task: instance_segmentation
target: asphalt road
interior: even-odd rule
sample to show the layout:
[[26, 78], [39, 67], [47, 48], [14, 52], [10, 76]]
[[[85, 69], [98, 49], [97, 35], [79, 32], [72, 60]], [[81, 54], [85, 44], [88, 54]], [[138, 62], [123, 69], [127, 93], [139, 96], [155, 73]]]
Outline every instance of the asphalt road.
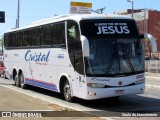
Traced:
[[[44, 110], [42, 109], [48, 110], [57, 110], [57, 108], [60, 110], [68, 108], [66, 109], [73, 109], [79, 111], [83, 111], [83, 112], [92, 114], [104, 117], [119, 117], [116, 119], [121, 119], [120, 116], [125, 115], [131, 115], [127, 113], [137, 113], [137, 112], [141, 113], [158, 114], [159, 116], [160, 110], [160, 75], [148, 74], [147, 72], [146, 77], [146, 87], [145, 92], [144, 94], [136, 95], [122, 96], [117, 100], [115, 101], [111, 99], [104, 99], [88, 101], [80, 99], [77, 99], [75, 103], [69, 103], [61, 99], [61, 98], [60, 94], [45, 90], [30, 86], [29, 89], [25, 90], [18, 88], [14, 86], [14, 82], [11, 80], [7, 80], [0, 78], [0, 85], [2, 88], [0, 87], [0, 91], [1, 91], [8, 88], [13, 92], [17, 93], [17, 95], [11, 94], [14, 95], [14, 99], [16, 98], [20, 100], [16, 103], [17, 100], [15, 100], [15, 106], [10, 106], [5, 108], [2, 104], [1, 99], [0, 102], [0, 106], [1, 110], [27, 110], [32, 110], [32, 108], [35, 108], [35, 110]], [[28, 99], [29, 98], [35, 99], [33, 103], [31, 99], [28, 100], [21, 103], [20, 101], [24, 101], [22, 100], [21, 99], [21, 95], [26, 95]], [[19, 104], [20, 106], [20, 102], [21, 104], [25, 103], [23, 109], [22, 108], [17, 106]], [[5, 96], [5, 90], [4, 93], [1, 93], [0, 96]], [[33, 107], [32, 105], [38, 106], [39, 107]], [[12, 104], [8, 102], [4, 104]], [[58, 107], [54, 107], [55, 103]], [[155, 117], [156, 120], [159, 117]], [[8, 100], [12, 99], [13, 98], [9, 98]], [[39, 106], [44, 106], [42, 108]], [[62, 106], [64, 107], [59, 107], [60, 106]], [[19, 97], [17, 96], [20, 95]]]

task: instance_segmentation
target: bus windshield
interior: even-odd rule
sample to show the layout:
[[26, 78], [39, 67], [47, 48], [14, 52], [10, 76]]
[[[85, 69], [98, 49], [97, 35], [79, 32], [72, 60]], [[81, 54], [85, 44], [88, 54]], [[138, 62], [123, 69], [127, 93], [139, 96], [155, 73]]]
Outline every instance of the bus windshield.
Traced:
[[124, 75], [138, 73], [144, 71], [144, 62], [143, 53], [140, 40], [138, 39], [114, 39], [106, 40], [104, 39], [100, 40], [92, 39], [94, 40], [89, 40], [90, 52], [90, 56], [86, 58], [86, 74], [88, 75], [95, 76], [95, 75], [99, 76], [103, 76]]
[[141, 41], [139, 36], [139, 32], [136, 25], [135, 21], [131, 19], [103, 19], [99, 20], [83, 20], [80, 22], [81, 30], [81, 34], [87, 37], [87, 38], [89, 42], [90, 52], [90, 56], [86, 58], [85, 59], [86, 76], [99, 76], [101, 77], [104, 76], [124, 76], [136, 74], [145, 72], [144, 71], [144, 59]]

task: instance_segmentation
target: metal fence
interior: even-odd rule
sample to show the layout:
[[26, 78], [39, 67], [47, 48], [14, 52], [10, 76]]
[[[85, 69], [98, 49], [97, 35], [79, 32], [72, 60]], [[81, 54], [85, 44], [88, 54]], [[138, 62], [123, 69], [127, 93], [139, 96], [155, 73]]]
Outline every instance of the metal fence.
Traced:
[[145, 71], [147, 72], [156, 73], [160, 73], [160, 60], [146, 60], [145, 63]]

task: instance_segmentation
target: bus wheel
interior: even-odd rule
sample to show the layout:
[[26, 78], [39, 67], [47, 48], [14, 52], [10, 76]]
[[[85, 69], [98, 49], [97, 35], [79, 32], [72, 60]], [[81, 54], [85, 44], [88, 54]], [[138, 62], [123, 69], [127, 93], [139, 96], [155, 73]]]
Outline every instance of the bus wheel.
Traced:
[[20, 87], [20, 82], [17, 75], [15, 77], [15, 85], [18, 87]]
[[71, 94], [71, 90], [70, 85], [68, 81], [69, 80], [66, 80], [63, 87], [63, 93], [65, 100], [69, 102], [73, 102], [73, 96]]
[[22, 89], [25, 89], [27, 85], [25, 83], [24, 76], [22, 72], [19, 77], [20, 85]]

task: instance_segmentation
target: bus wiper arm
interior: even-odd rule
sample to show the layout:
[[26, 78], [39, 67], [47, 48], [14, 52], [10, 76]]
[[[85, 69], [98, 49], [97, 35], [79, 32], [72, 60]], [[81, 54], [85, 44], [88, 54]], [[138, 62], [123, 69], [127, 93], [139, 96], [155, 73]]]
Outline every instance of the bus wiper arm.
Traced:
[[128, 59], [127, 61], [126, 59], [126, 64], [127, 62], [128, 66], [131, 70], [131, 72], [135, 72], [134, 66], [133, 65], [130, 59]]

